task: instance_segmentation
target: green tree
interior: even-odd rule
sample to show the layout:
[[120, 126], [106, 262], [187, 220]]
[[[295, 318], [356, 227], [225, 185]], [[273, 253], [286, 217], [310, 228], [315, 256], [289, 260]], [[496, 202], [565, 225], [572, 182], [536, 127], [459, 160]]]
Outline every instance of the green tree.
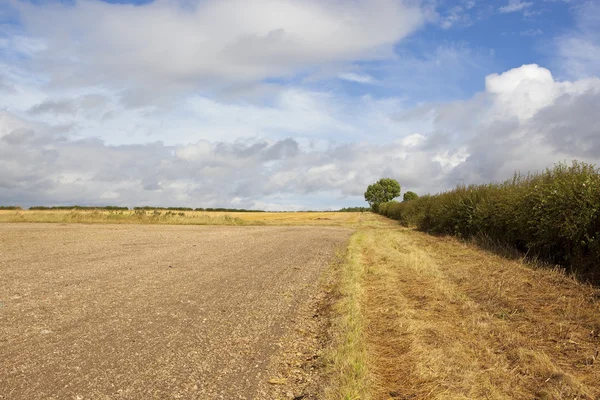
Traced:
[[366, 200], [374, 211], [377, 211], [380, 204], [391, 201], [392, 200], [400, 195], [401, 188], [399, 183], [395, 180], [390, 178], [383, 178], [375, 183], [368, 186], [367, 190], [364, 194]]
[[416, 193], [411, 191], [408, 191], [404, 193], [403, 197], [403, 201], [406, 202], [418, 199], [419, 197]]

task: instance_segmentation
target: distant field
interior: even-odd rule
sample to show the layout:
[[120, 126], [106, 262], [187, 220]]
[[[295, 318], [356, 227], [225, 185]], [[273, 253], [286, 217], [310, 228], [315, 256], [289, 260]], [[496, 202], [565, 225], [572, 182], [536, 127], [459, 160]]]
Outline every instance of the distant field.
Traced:
[[233, 213], [223, 212], [189, 211], [167, 211], [163, 210], [151, 211], [126, 211], [74, 210], [46, 210], [42, 211], [32, 210], [17, 211], [7, 210], [0, 210], [0, 223], [5, 222], [87, 223], [163, 224], [186, 225], [301, 225], [354, 226], [360, 223], [380, 223], [386, 219], [371, 213], [347, 212], [237, 212]]

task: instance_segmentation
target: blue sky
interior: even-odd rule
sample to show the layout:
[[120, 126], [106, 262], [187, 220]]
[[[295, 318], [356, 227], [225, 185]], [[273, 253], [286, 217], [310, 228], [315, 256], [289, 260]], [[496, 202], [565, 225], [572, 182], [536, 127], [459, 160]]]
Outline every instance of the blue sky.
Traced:
[[421, 193], [442, 191], [460, 183], [476, 183], [507, 179], [515, 171], [534, 171], [561, 161], [576, 159], [596, 163], [600, 155], [597, 114], [588, 110], [600, 97], [600, 4], [584, 0], [478, 1], [326, 0], [210, 0], [98, 1], [4, 0], [0, 2], [0, 204], [86, 204], [214, 206], [283, 209], [326, 209], [365, 204], [362, 195], [366, 186], [384, 175], [398, 179], [404, 189]]

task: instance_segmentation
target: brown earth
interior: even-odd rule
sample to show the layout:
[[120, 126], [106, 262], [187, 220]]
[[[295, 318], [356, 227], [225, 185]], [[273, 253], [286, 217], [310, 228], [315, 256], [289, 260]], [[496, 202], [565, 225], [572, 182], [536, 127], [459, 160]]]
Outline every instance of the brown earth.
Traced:
[[338, 248], [344, 244], [351, 233], [349, 229], [320, 227], [262, 227], [119, 225], [0, 224], [0, 399], [82, 399], [127, 398], [239, 399], [262, 398], [256, 388], [273, 378], [266, 373], [270, 358], [278, 351], [277, 343], [291, 331], [298, 308], [318, 296], [320, 279]]

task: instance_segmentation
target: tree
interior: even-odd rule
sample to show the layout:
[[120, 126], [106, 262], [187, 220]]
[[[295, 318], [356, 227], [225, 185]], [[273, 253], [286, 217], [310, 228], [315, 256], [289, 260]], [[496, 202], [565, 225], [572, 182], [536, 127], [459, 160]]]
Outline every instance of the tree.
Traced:
[[367, 190], [364, 194], [366, 200], [374, 211], [377, 211], [380, 204], [391, 201], [392, 200], [400, 195], [401, 188], [399, 183], [395, 180], [390, 178], [383, 178], [375, 183], [368, 186]]
[[403, 201], [406, 202], [413, 200], [415, 200], [419, 198], [419, 196], [415, 193], [411, 191], [408, 191], [404, 193], [403, 197]]

